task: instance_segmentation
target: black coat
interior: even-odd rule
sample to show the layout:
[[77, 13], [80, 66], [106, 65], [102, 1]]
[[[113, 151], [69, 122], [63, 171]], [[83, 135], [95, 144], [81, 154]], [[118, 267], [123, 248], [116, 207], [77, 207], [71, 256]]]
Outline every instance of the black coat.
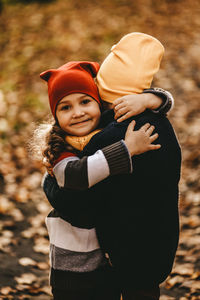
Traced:
[[[166, 116], [147, 111], [135, 117], [137, 129], [147, 122], [154, 125], [160, 137], [154, 142], [163, 145], [159, 150], [151, 151], [133, 157], [133, 174], [111, 176], [87, 191], [81, 192], [69, 190], [65, 191], [56, 189], [56, 182], [52, 183], [52, 187], [57, 192], [47, 191], [47, 183], [45, 192], [53, 207], [60, 210], [61, 214], [74, 216], [74, 223], [79, 222], [77, 214], [71, 212], [79, 207], [84, 225], [88, 222], [88, 227], [95, 225], [100, 244], [103, 250], [109, 254], [111, 261], [122, 286], [149, 287], [163, 282], [170, 273], [172, 268], [178, 243], [179, 234], [178, 191], [178, 185], [180, 177], [181, 157], [181, 150], [172, 126]], [[124, 138], [127, 127], [131, 118], [121, 123], [114, 121], [110, 123], [99, 133], [94, 136], [84, 150], [83, 155], [89, 155], [106, 146]], [[110, 119], [112, 112], [108, 112], [105, 121]], [[71, 198], [70, 204], [66, 204], [66, 196]], [[58, 208], [58, 203], [62, 204], [62, 209]]]

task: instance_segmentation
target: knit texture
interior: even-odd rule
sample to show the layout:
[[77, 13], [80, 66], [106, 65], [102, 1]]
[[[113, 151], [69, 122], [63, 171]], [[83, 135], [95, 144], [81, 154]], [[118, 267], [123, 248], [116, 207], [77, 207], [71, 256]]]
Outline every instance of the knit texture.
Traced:
[[89, 95], [93, 98], [101, 105], [101, 100], [99, 96], [98, 90], [94, 80], [100, 65], [96, 62], [80, 61], [72, 61], [59, 67], [58, 69], [52, 69], [45, 71], [40, 74], [40, 77], [47, 82], [48, 86], [48, 91], [50, 107], [54, 118], [56, 117], [56, 108], [60, 100], [66, 96], [72, 93], [81, 93]]
[[[114, 175], [118, 174], [122, 174], [131, 173], [132, 171], [132, 162], [131, 157], [126, 146], [123, 141], [122, 139], [121, 141], [117, 142], [106, 147], [102, 149], [103, 152], [108, 162], [110, 170], [110, 174]], [[129, 160], [127, 160], [127, 155], [129, 156]], [[128, 172], [126, 171], [129, 170]], [[123, 148], [122, 146], [123, 144]]]
[[111, 103], [116, 99], [125, 95], [141, 93], [145, 89], [149, 88], [153, 79], [153, 76], [158, 72], [164, 52], [164, 48], [160, 41], [149, 35], [137, 32], [133, 32], [126, 35], [115, 45], [111, 48], [111, 52], [105, 59], [101, 65], [97, 75], [97, 84], [101, 99]]

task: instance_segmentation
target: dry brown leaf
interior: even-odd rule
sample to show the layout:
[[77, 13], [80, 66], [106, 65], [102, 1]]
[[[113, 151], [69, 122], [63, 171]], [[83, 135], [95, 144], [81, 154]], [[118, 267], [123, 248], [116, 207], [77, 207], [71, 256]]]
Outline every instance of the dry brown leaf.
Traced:
[[48, 295], [52, 296], [51, 287], [49, 286], [44, 286], [40, 288], [40, 291]]
[[35, 242], [35, 244], [33, 248], [35, 252], [39, 252], [44, 254], [48, 254], [49, 252], [49, 241], [46, 239], [42, 237], [37, 237], [39, 238], [36, 238], [34, 242]]
[[30, 238], [35, 237], [33, 236], [37, 235], [37, 229], [33, 227], [31, 227], [21, 232], [22, 237], [29, 239]]
[[33, 266], [37, 265], [37, 262], [32, 259], [28, 257], [23, 257], [18, 260], [19, 264], [23, 265], [24, 266], [30, 266], [28, 265]]
[[200, 236], [196, 235], [196, 236], [187, 237], [184, 239], [184, 243], [189, 246], [195, 246], [199, 244], [200, 244]]
[[0, 294], [5, 295], [9, 295], [12, 291], [12, 293], [16, 291], [16, 290], [9, 286], [5, 286], [7, 287], [2, 287], [0, 290]]
[[17, 202], [26, 203], [29, 199], [29, 190], [28, 192], [27, 188], [23, 187], [19, 187], [17, 191], [16, 190], [15, 199]]
[[[10, 197], [14, 197], [15, 194], [18, 188], [18, 185], [15, 183], [11, 182], [7, 182], [5, 186], [5, 193]], [[11, 180], [16, 180], [15, 178]]]
[[[6, 247], [12, 243], [12, 239], [13, 235], [12, 232], [8, 231], [4, 231], [2, 235], [1, 237], [0, 235], [0, 248], [3, 252], [4, 251]], [[7, 234], [10, 233], [12, 234]]]
[[44, 224], [44, 216], [41, 214], [39, 214], [33, 217], [29, 218], [29, 221], [33, 227], [39, 227]]
[[9, 213], [9, 215], [13, 216], [14, 220], [18, 222], [25, 220], [24, 219], [24, 217], [20, 209], [16, 208], [12, 209]]
[[184, 258], [185, 262], [194, 263], [197, 261], [197, 257], [194, 255], [188, 255], [186, 254]]
[[24, 284], [17, 284], [16, 287], [17, 290], [20, 291], [25, 292], [23, 291], [28, 290], [29, 286], [30, 285]]
[[[40, 203], [36, 204], [37, 210], [41, 213], [45, 215], [48, 214], [48, 213], [50, 209], [49, 202], [48, 202], [42, 201], [44, 202], [38, 202]], [[44, 223], [44, 218], [43, 221]]]
[[31, 286], [29, 288], [29, 293], [34, 294], [35, 294], [35, 295], [40, 293], [41, 291], [39, 286], [35, 285]]
[[34, 172], [34, 173], [30, 175], [26, 178], [25, 178], [23, 182], [24, 186], [30, 190], [34, 190], [38, 188], [39, 186], [40, 188], [42, 178], [42, 174], [38, 172]]
[[194, 272], [194, 265], [190, 263], [186, 263], [182, 264], [176, 264], [172, 271], [172, 274], [176, 274], [186, 276], [192, 276]]
[[16, 283], [23, 285], [21, 284], [25, 285], [27, 284], [28, 285], [29, 285], [36, 281], [37, 279], [37, 278], [34, 274], [30, 273], [25, 273], [23, 274], [19, 277], [14, 277], [14, 279], [18, 282]]
[[14, 205], [9, 199], [4, 196], [0, 196], [0, 213], [3, 214], [4, 214], [12, 210], [14, 206]]
[[45, 262], [38, 262], [36, 266], [40, 269], [42, 270], [46, 270], [49, 269], [49, 264]]
[[186, 251], [188, 250], [185, 250], [178, 248], [176, 255], [178, 257], [185, 257], [188, 252]]
[[191, 292], [200, 291], [200, 280], [186, 280], [188, 281], [184, 281], [181, 286], [185, 288], [187, 288], [191, 289]]
[[200, 271], [198, 271], [194, 272], [194, 274], [190, 277], [193, 279], [195, 279], [200, 278]]
[[181, 276], [175, 276], [173, 277], [172, 277], [166, 280], [166, 288], [169, 289], [173, 288], [175, 285], [180, 284], [184, 281], [184, 278]]

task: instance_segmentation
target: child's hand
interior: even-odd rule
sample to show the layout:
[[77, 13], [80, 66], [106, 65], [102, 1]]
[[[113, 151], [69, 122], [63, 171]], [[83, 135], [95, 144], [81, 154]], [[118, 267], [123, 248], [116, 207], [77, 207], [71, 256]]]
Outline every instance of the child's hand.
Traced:
[[156, 150], [158, 149], [162, 146], [158, 144], [152, 144], [158, 137], [158, 133], [152, 134], [155, 128], [155, 127], [147, 123], [140, 128], [139, 130], [135, 131], [134, 130], [135, 125], [135, 121], [132, 121], [129, 125], [126, 132], [125, 138], [125, 142], [131, 156], [140, 154], [146, 152], [150, 150]]
[[159, 97], [154, 95], [150, 93], [138, 94], [127, 95], [117, 99], [113, 102], [113, 107], [115, 114], [115, 119], [117, 119], [117, 122], [121, 122], [131, 117], [132, 116], [139, 114], [146, 110], [147, 108], [152, 109], [158, 108], [162, 103], [162, 101]]

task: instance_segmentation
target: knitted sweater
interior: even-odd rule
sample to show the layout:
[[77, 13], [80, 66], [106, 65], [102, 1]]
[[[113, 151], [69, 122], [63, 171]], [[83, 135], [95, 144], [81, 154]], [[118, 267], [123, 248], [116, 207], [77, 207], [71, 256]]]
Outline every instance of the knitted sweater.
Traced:
[[[46, 223], [49, 235], [50, 243], [50, 264], [52, 268], [51, 280], [52, 286], [56, 287], [60, 286], [63, 288], [62, 284], [58, 278], [63, 274], [62, 278], [66, 289], [66, 284], [71, 288], [77, 287], [77, 281], [80, 281], [79, 285], [83, 285], [85, 278], [80, 280], [79, 275], [87, 272], [88, 281], [84, 283], [87, 286], [91, 280], [91, 276], [97, 276], [99, 282], [99, 277], [98, 273], [107, 273], [109, 268], [108, 260], [100, 248], [94, 225], [87, 217], [88, 212], [79, 205], [76, 208], [76, 219], [79, 214], [78, 222], [74, 224], [72, 220], [66, 216], [59, 213], [55, 210], [51, 211], [46, 219]], [[130, 173], [132, 170], [132, 161], [125, 143], [121, 140], [98, 151], [92, 155], [80, 158], [72, 153], [64, 153], [53, 168], [53, 172], [60, 187], [79, 190], [83, 193], [80, 196], [85, 203], [83, 191], [91, 187], [107, 177], [122, 173]], [[81, 220], [86, 216], [87, 220], [87, 225], [83, 224]], [[71, 278], [70, 274], [76, 274], [79, 276]], [[51, 187], [48, 184], [48, 189]], [[105, 267], [106, 270], [102, 271]], [[98, 284], [96, 282], [92, 284]]]

